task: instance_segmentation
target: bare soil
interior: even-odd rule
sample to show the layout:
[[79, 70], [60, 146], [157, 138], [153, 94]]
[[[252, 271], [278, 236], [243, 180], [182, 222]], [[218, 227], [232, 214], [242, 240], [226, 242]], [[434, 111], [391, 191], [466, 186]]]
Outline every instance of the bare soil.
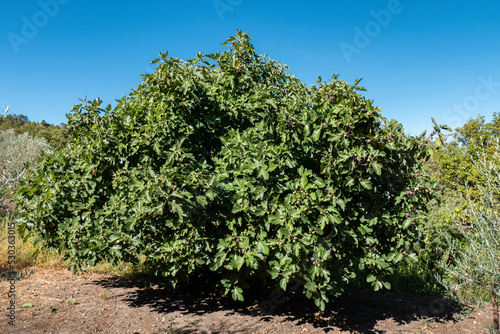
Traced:
[[[324, 313], [318, 316], [313, 304], [297, 291], [284, 295], [277, 290], [245, 291], [246, 302], [235, 303], [229, 298], [202, 288], [203, 282], [198, 285], [174, 291], [162, 283], [147, 281], [143, 279], [108, 275], [89, 274], [73, 275], [67, 270], [36, 269], [35, 275], [15, 283], [16, 307], [16, 325], [8, 325], [9, 283], [5, 281], [0, 282], [0, 333], [55, 333], [59, 334], [96, 333], [139, 333], [143, 334], [162, 333], [352, 333], [485, 333], [485, 326], [492, 321], [492, 308], [489, 304], [482, 308], [472, 309], [464, 313], [463, 308], [452, 300], [391, 291], [375, 292], [348, 292], [332, 301]], [[20, 308], [25, 303], [32, 303], [32, 307]]]

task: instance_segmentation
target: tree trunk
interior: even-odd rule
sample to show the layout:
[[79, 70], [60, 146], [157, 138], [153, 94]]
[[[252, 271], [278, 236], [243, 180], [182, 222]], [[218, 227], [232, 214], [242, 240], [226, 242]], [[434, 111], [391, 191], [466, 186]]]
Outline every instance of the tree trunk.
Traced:
[[493, 290], [492, 293], [493, 301], [492, 299], [493, 309], [493, 318], [495, 333], [499, 333], [500, 332], [499, 315], [498, 301], [498, 297], [495, 290]]

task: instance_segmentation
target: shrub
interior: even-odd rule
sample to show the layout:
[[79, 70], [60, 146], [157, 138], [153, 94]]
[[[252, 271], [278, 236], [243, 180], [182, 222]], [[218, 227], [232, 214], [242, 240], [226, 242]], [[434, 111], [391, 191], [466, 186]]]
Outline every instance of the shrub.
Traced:
[[427, 170], [437, 182], [437, 192], [439, 201], [434, 200], [429, 203], [427, 218], [422, 224], [422, 247], [419, 253], [419, 262], [416, 267], [437, 277], [450, 275], [438, 264], [450, 251], [449, 243], [453, 242], [456, 247], [465, 247], [469, 241], [457, 226], [470, 226], [473, 222], [472, 205], [480, 205], [483, 194], [481, 190], [486, 182], [486, 174], [483, 167], [479, 168], [474, 162], [480, 160], [492, 162], [496, 160], [494, 156], [497, 150], [496, 143], [500, 126], [500, 119], [497, 114], [493, 114], [492, 122], [487, 123], [482, 115], [472, 119], [456, 130], [451, 141], [443, 142], [442, 149], [435, 151], [430, 160], [425, 165]]
[[475, 201], [468, 197], [469, 208], [471, 215], [470, 221], [465, 224], [456, 222], [456, 233], [460, 234], [465, 242], [458, 242], [457, 238], [449, 237], [448, 241], [450, 249], [449, 256], [442, 259], [440, 265], [448, 274], [448, 279], [442, 280], [443, 284], [451, 291], [459, 297], [468, 301], [482, 291], [487, 291], [491, 294], [494, 307], [494, 318], [495, 332], [499, 332], [498, 297], [500, 293], [500, 269], [498, 262], [500, 255], [500, 163], [499, 146], [497, 141], [495, 153], [488, 153], [484, 152], [477, 154], [478, 160], [472, 159], [474, 166], [485, 182], [476, 186], [479, 195]]
[[[51, 147], [44, 138], [34, 138], [26, 133], [19, 135], [15, 134], [14, 129], [0, 130], [0, 214], [4, 214], [7, 209], [12, 210], [13, 206], [9, 203], [12, 199], [11, 192], [17, 186], [18, 182], [25, 172], [29, 164], [33, 164], [43, 151], [50, 151]], [[6, 107], [4, 111], [9, 111]]]
[[[27, 168], [36, 164], [36, 160], [43, 151], [49, 152], [52, 149], [45, 139], [35, 138], [27, 134], [17, 135], [12, 128], [8, 130], [0, 130], [0, 254], [7, 254], [12, 241], [8, 232], [8, 225], [15, 219], [14, 200], [14, 192], [21, 178], [25, 175]], [[15, 244], [17, 250], [16, 265], [17, 269], [25, 267], [30, 264], [32, 259], [30, 255], [32, 248], [28, 246], [20, 248], [21, 243], [17, 242]], [[10, 256], [1, 256], [0, 269], [9, 268]], [[8, 107], [4, 107], [4, 111], [0, 116], [0, 121], [8, 111]]]
[[8, 180], [13, 180], [18, 179], [20, 174], [22, 174], [27, 164], [34, 163], [43, 151], [49, 152], [52, 149], [45, 139], [41, 138], [35, 138], [26, 133], [16, 135], [13, 129], [6, 130], [0, 131], [0, 161], [1, 179], [5, 186], [9, 183]]
[[23, 115], [10, 114], [6, 114], [0, 118], [0, 131], [11, 129], [14, 129], [16, 134], [28, 133], [32, 137], [45, 139], [51, 147], [57, 149], [65, 145], [68, 140], [67, 128], [63, 124], [54, 126], [43, 121], [39, 123], [29, 120], [27, 116]]
[[486, 182], [483, 174], [477, 168], [473, 161], [480, 158], [481, 154], [490, 159], [491, 159], [496, 149], [496, 141], [500, 132], [500, 115], [494, 113], [491, 122], [486, 122], [484, 116], [479, 116], [475, 119], [471, 119], [463, 126], [456, 129], [452, 140], [446, 143], [443, 148], [434, 155], [429, 164], [429, 168], [433, 173], [438, 182], [443, 195], [454, 194], [462, 195], [467, 194], [474, 199], [481, 195], [477, 188]]
[[390, 286], [386, 279], [398, 262], [415, 260], [416, 221], [431, 195], [428, 179], [421, 172], [421, 161], [428, 156], [424, 137], [407, 137], [399, 123], [386, 120], [374, 105], [359, 94], [359, 80], [352, 86], [334, 76], [332, 80], [308, 87], [287, 72], [283, 65], [256, 53], [247, 34], [239, 32], [228, 40], [230, 50], [183, 61], [160, 54], [162, 62], [153, 74], [143, 75], [143, 82], [113, 109], [110, 105], [103, 108], [98, 98], [75, 106], [68, 116], [68, 124], [72, 138], [70, 145], [47, 157], [20, 188], [20, 232], [34, 235], [49, 246], [60, 249], [74, 264], [91, 266], [103, 260], [136, 262], [141, 253], [154, 274], [165, 276], [174, 286], [180, 281], [210, 276], [234, 299], [243, 300], [243, 289], [255, 279], [272, 280], [285, 290], [291, 278], [302, 282], [304, 293], [323, 310], [330, 296], [341, 293], [343, 286], [361, 276], [376, 289]]

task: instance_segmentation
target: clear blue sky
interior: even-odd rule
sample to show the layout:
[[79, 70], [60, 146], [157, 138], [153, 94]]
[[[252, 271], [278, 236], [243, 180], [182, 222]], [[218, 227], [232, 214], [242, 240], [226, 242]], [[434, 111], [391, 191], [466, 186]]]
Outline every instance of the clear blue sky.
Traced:
[[140, 74], [153, 71], [149, 62], [158, 56], [159, 51], [169, 51], [169, 55], [183, 59], [193, 57], [197, 51], [207, 53], [227, 49], [221, 44], [238, 29], [249, 33], [258, 52], [287, 64], [293, 74], [309, 85], [314, 83], [319, 75], [328, 80], [332, 74], [340, 74], [340, 79], [353, 83], [356, 78], [363, 78], [362, 85], [368, 89], [364, 94], [382, 108], [382, 115], [400, 121], [407, 132], [416, 135], [432, 126], [431, 117], [455, 128], [480, 113], [488, 118], [495, 112], [500, 112], [500, 4], [496, 1], [421, 1], [411, 0], [355, 1], [349, 0], [327, 1], [252, 1], [248, 0], [152, 1], [40, 0], [26, 1], [0, 0], [0, 106], [9, 105], [12, 113], [27, 115], [32, 120], [57, 124], [66, 122], [66, 115], [81, 97], [100, 98], [106, 103], [113, 103], [141, 82]]

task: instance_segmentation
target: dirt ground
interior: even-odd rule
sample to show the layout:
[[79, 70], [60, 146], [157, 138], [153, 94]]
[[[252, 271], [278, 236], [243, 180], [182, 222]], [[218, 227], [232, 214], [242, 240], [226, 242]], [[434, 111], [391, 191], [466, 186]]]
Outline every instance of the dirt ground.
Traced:
[[[176, 292], [161, 284], [117, 276], [92, 274], [72, 275], [70, 271], [60, 270], [36, 269], [36, 274], [15, 284], [16, 306], [16, 326], [8, 325], [9, 283], [5, 281], [0, 282], [0, 333], [54, 333], [58, 334], [97, 333], [139, 333], [143, 334], [162, 333], [345, 333], [486, 333], [485, 326], [492, 321], [492, 306], [463, 312], [457, 303], [451, 300], [388, 291], [380, 292], [351, 292], [333, 300], [322, 316], [315, 315], [315, 307], [297, 291], [284, 295], [277, 290], [268, 289], [253, 293], [245, 292], [246, 301], [242, 303], [233, 302], [230, 298], [207, 292], [196, 286]], [[31, 303], [32, 307], [20, 308], [25, 303]]]

